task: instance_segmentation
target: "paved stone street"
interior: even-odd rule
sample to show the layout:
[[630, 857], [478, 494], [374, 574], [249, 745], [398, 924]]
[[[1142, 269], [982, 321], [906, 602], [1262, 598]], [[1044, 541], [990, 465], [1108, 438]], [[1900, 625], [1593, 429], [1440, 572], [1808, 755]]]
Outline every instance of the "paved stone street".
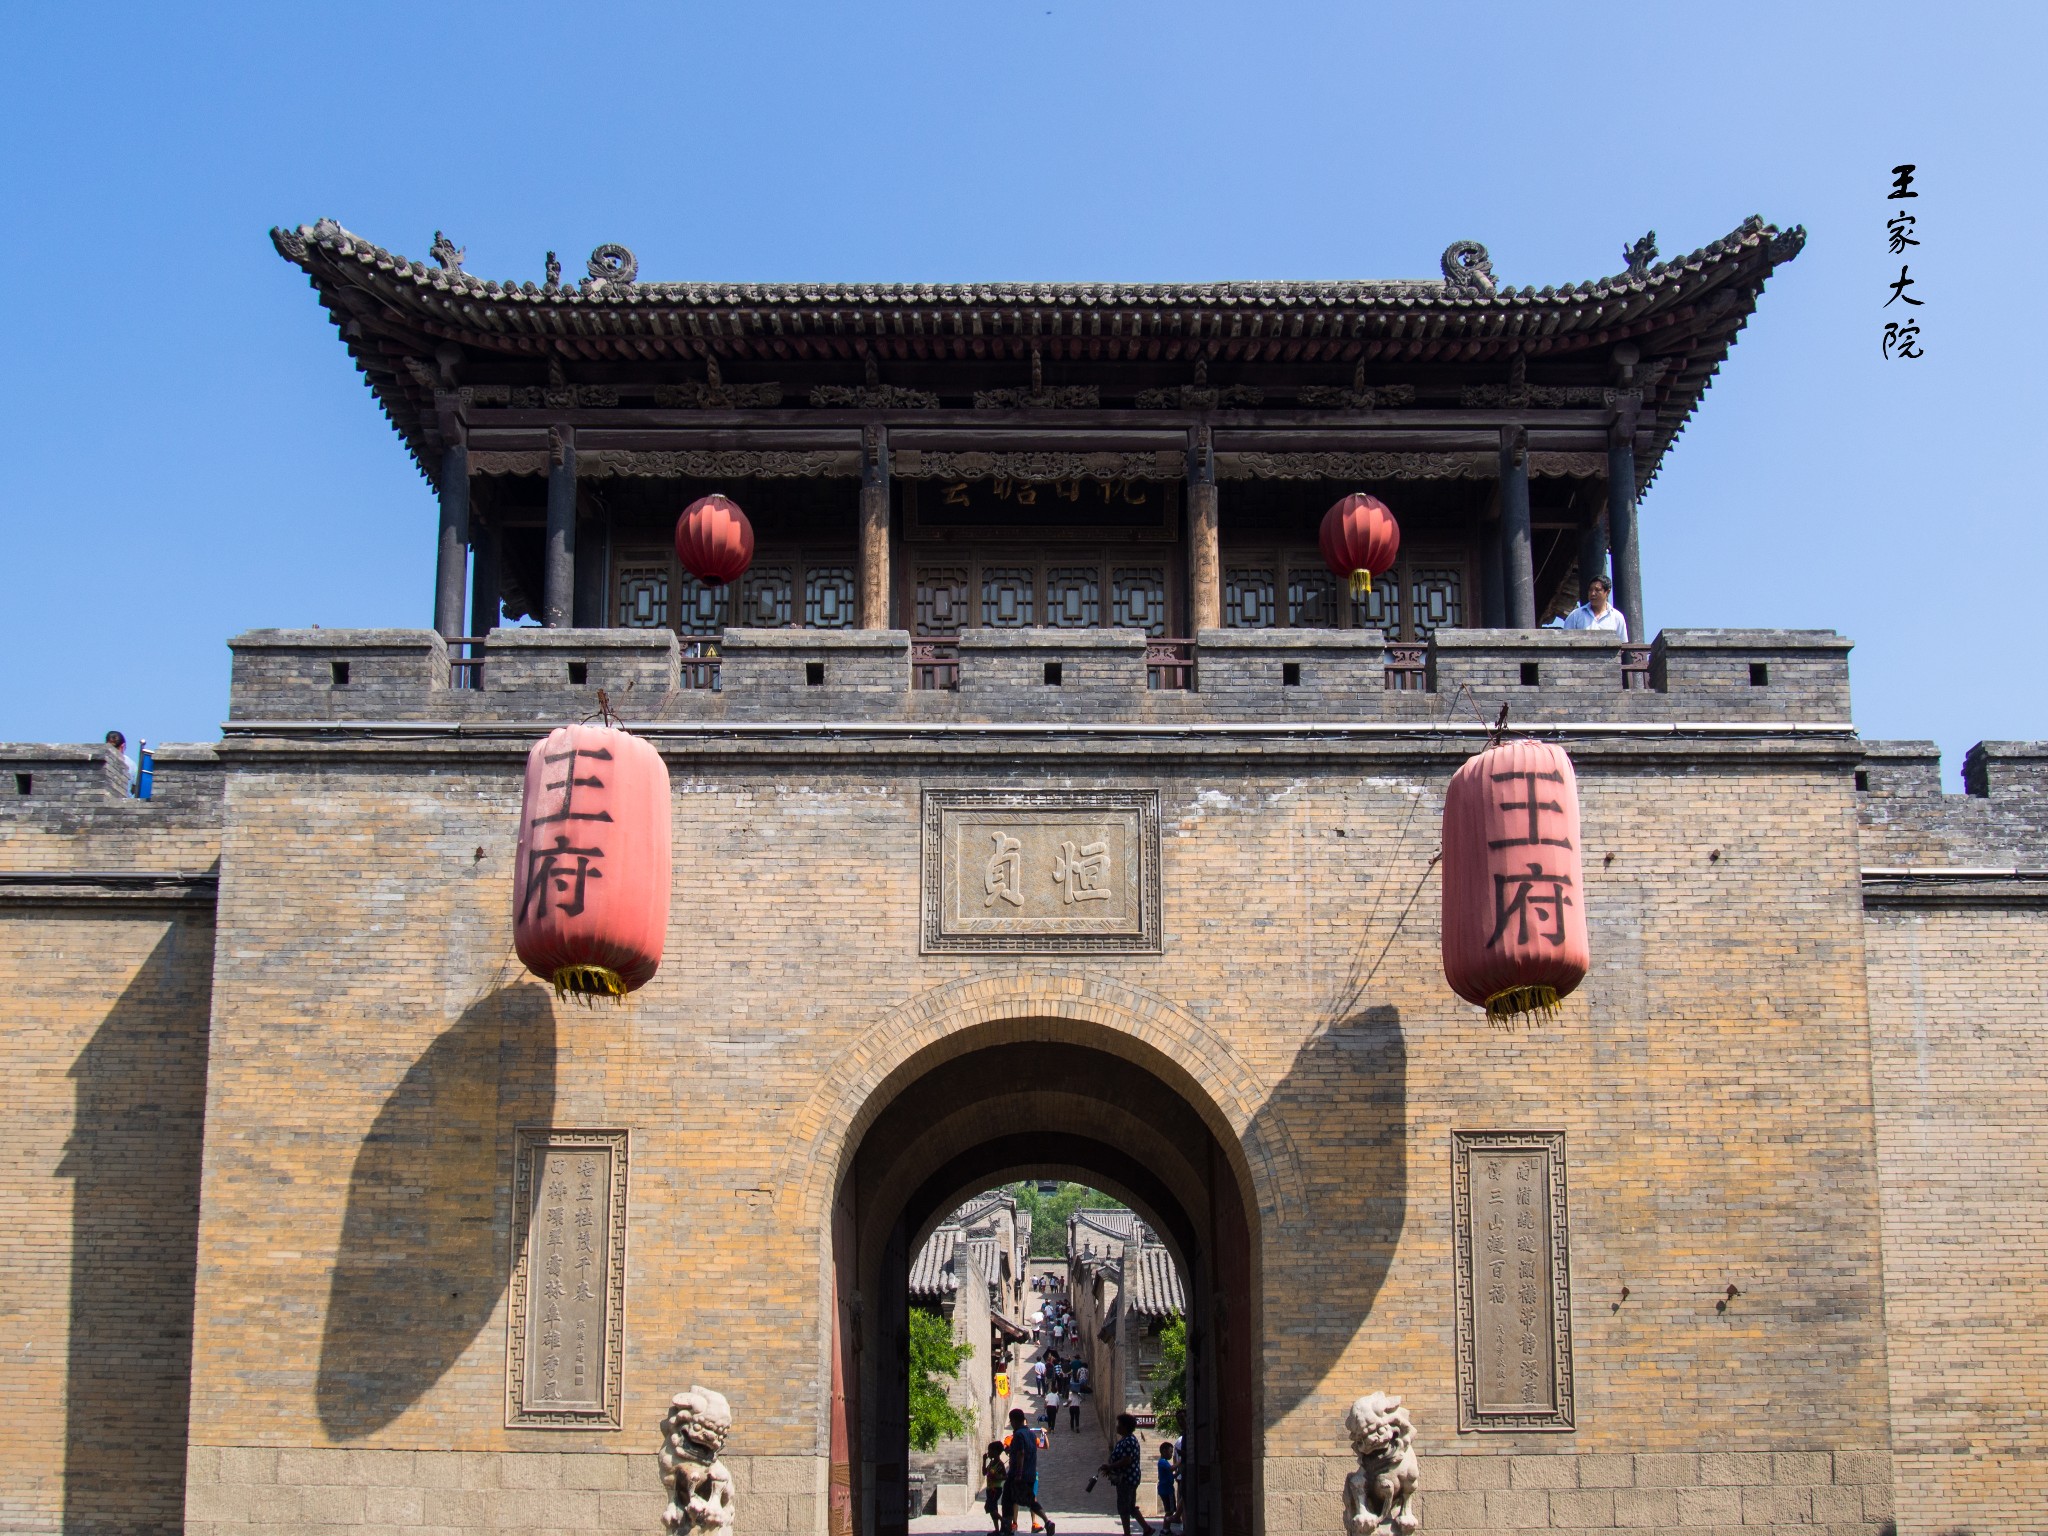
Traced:
[[[1109, 1441], [1096, 1427], [1093, 1405], [1083, 1407], [1081, 1431], [1071, 1430], [1071, 1414], [1062, 1410], [1059, 1427], [1048, 1436], [1047, 1448], [1039, 1452], [1040, 1500], [1061, 1536], [1114, 1536], [1122, 1530], [1115, 1515], [1115, 1492], [1106, 1479], [1099, 1480], [1093, 1492], [1085, 1491], [1088, 1480], [1108, 1457]], [[913, 1536], [963, 1536], [990, 1531], [991, 1524], [978, 1505], [966, 1515], [918, 1517], [909, 1524]], [[1156, 1529], [1158, 1516], [1157, 1492], [1150, 1487], [1150, 1452], [1157, 1447], [1147, 1441], [1147, 1487], [1141, 1492], [1141, 1507]], [[1044, 1346], [1040, 1343], [1023, 1355], [1019, 1378], [1028, 1381], [1028, 1369]], [[1041, 1402], [1033, 1396], [1015, 1400], [1031, 1411], [1036, 1425]], [[1019, 1534], [1029, 1529], [1028, 1517], [1020, 1511]]]

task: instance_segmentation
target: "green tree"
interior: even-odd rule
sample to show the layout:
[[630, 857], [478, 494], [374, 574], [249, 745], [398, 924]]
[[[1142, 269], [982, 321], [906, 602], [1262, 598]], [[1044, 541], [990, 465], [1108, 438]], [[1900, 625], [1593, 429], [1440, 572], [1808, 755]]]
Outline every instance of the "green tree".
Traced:
[[1176, 1315], [1162, 1329], [1160, 1336], [1161, 1355], [1151, 1381], [1151, 1398], [1160, 1431], [1166, 1434], [1180, 1433], [1184, 1428], [1187, 1385], [1187, 1336], [1186, 1319]]
[[1049, 1195], [1040, 1193], [1037, 1182], [1022, 1182], [1008, 1186], [1006, 1192], [1015, 1197], [1020, 1209], [1029, 1211], [1032, 1217], [1031, 1256], [1036, 1257], [1060, 1257], [1066, 1253], [1066, 1227], [1069, 1216], [1082, 1207], [1122, 1208], [1123, 1202], [1082, 1184], [1068, 1181], [1060, 1183], [1056, 1192]]
[[909, 1426], [911, 1443], [917, 1450], [932, 1451], [942, 1440], [965, 1434], [970, 1425], [950, 1399], [939, 1378], [957, 1379], [961, 1364], [973, 1355], [972, 1345], [955, 1341], [949, 1322], [937, 1311], [915, 1306], [909, 1309], [908, 1345], [909, 1365]]

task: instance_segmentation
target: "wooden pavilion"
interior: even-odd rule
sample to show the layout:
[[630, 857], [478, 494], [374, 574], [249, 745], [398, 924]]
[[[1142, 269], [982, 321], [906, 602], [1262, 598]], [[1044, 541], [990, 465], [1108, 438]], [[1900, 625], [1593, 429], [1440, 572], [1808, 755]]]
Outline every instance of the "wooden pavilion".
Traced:
[[[1636, 505], [1779, 264], [1797, 255], [1805, 235], [1751, 219], [1723, 239], [1667, 262], [1646, 235], [1616, 274], [1555, 289], [1497, 286], [1483, 245], [1455, 242], [1431, 280], [1314, 283], [857, 285], [645, 283], [624, 246], [600, 246], [572, 282], [549, 252], [545, 282], [489, 282], [463, 270], [463, 253], [439, 233], [425, 264], [374, 246], [329, 220], [272, 234], [279, 252], [306, 271], [373, 391], [441, 500], [435, 626], [450, 639], [480, 636], [504, 616], [556, 626], [670, 627], [707, 645], [726, 627], [907, 628], [928, 663], [966, 627], [1135, 627], [1171, 656], [1205, 628], [1380, 627], [1392, 647], [1420, 647], [1439, 626], [1531, 627], [1572, 607], [1589, 577], [1608, 568], [1635, 641], [1646, 640]], [[1316, 553], [1318, 519], [1337, 496], [1362, 488], [1387, 501], [1404, 530], [1399, 567], [1356, 603]], [[676, 566], [669, 539], [680, 508], [712, 489], [739, 500], [759, 534], [754, 567], [732, 588], [705, 588]]]

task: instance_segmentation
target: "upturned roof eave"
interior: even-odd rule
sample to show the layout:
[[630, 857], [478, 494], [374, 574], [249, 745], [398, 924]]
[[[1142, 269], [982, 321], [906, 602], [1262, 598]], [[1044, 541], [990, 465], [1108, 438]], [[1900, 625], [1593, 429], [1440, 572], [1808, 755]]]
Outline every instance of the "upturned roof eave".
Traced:
[[[1714, 323], [1696, 336], [1679, 372], [1665, 384], [1647, 454], [1638, 456], [1638, 489], [1646, 489], [1732, 346], [1770, 273], [1801, 250], [1805, 234], [1750, 219], [1728, 235], [1681, 257], [1586, 283], [1479, 293], [1441, 281], [1166, 284], [725, 284], [585, 282], [555, 287], [495, 282], [395, 255], [330, 221], [271, 232], [278, 252], [307, 273], [391, 422], [431, 482], [431, 389], [366, 356], [359, 320], [371, 316], [424, 338], [512, 356], [773, 358], [788, 365], [793, 341], [823, 361], [867, 351], [1012, 356], [1042, 343], [1083, 342], [1093, 354], [1102, 337], [1060, 333], [1065, 317], [1088, 312], [1134, 325], [1119, 341], [1135, 350], [1146, 316], [1233, 316], [1233, 330], [1174, 338], [1195, 353], [1242, 357], [1301, 346], [1300, 328], [1286, 334], [1268, 317], [1315, 317], [1311, 347], [1349, 357], [1370, 350], [1470, 364], [1521, 352], [1566, 353], [1605, 345], [1688, 319], [1688, 306], [1703, 306]], [[906, 311], [919, 321], [914, 334], [892, 329]]]

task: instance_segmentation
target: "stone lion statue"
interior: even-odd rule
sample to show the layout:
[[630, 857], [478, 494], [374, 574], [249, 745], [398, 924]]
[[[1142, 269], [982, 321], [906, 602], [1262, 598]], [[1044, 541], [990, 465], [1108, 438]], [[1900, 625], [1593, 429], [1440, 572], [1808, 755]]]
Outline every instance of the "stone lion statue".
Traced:
[[1359, 1467], [1345, 1482], [1345, 1536], [1412, 1536], [1421, 1523], [1411, 1508], [1420, 1472], [1413, 1446], [1412, 1422], [1400, 1399], [1380, 1391], [1359, 1397], [1348, 1411], [1345, 1422]]
[[662, 1422], [663, 1442], [657, 1459], [670, 1497], [663, 1517], [666, 1530], [679, 1536], [705, 1532], [720, 1533], [730, 1530], [734, 1519], [734, 1484], [730, 1472], [718, 1459], [731, 1428], [731, 1411], [727, 1400], [719, 1393], [696, 1386], [673, 1397], [670, 1410]]

